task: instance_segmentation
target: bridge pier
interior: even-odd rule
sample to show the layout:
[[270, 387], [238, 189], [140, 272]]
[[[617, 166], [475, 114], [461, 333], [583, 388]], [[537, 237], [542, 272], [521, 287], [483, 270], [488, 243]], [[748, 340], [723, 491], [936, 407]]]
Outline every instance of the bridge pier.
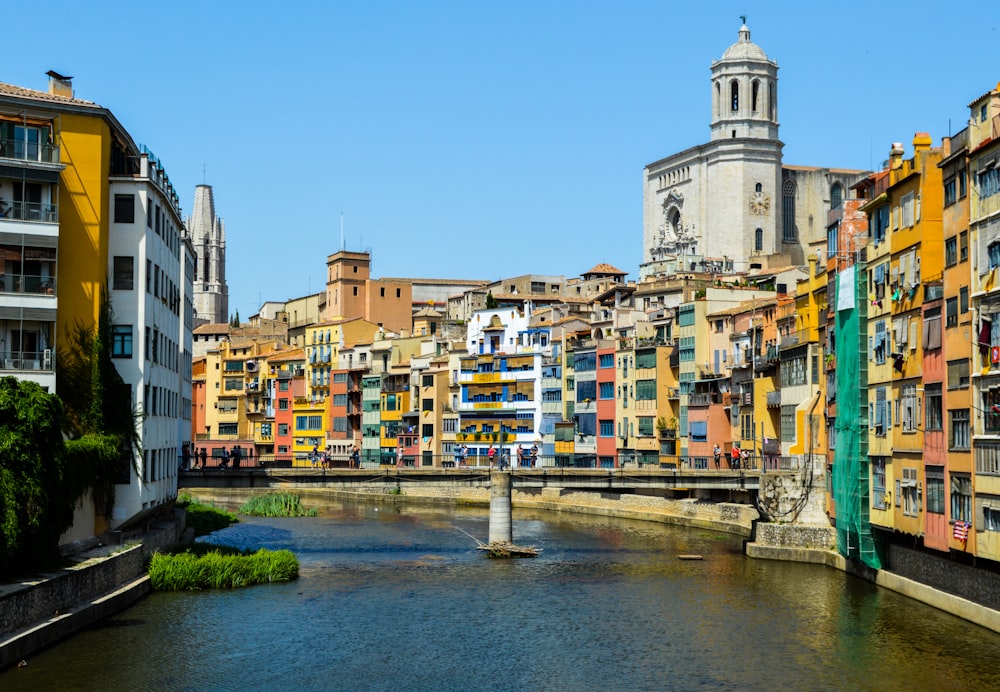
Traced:
[[492, 470], [490, 474], [490, 502], [489, 525], [489, 543], [512, 543], [512, 490], [511, 473], [507, 471]]

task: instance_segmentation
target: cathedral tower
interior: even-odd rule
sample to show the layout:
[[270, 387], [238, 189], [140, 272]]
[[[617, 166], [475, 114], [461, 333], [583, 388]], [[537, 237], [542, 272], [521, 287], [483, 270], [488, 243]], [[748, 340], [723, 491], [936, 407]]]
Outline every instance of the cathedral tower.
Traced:
[[229, 321], [228, 304], [228, 290], [225, 271], [226, 259], [225, 229], [223, 220], [215, 215], [212, 186], [203, 184], [197, 186], [192, 214], [187, 220], [187, 227], [196, 253], [196, 269], [193, 294], [196, 326], [207, 323], [224, 323]]

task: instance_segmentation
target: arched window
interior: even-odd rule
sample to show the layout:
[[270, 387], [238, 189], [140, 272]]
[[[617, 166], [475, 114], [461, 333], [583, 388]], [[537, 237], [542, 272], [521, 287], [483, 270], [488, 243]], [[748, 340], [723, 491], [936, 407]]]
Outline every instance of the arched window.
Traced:
[[830, 193], [831, 205], [831, 209], [837, 209], [841, 206], [843, 197], [843, 188], [839, 182], [832, 185]]
[[714, 113], [717, 118], [721, 115], [721, 85], [718, 81], [715, 84], [715, 94]]
[[755, 252], [763, 252], [763, 229], [758, 227], [755, 231]]
[[731, 110], [736, 113], [739, 109], [739, 85], [737, 80], [733, 80], [730, 84], [731, 98]]
[[760, 84], [759, 80], [754, 80], [752, 83], [751, 109], [753, 113], [757, 113], [759, 110], [759, 90]]
[[769, 82], [768, 85], [768, 98], [769, 120], [777, 120], [776, 103], [776, 97], [773, 83]]
[[762, 192], [762, 184], [760, 183], [756, 183], [755, 188], [755, 192]]
[[796, 186], [793, 181], [788, 180], [783, 184], [782, 191], [782, 242], [787, 243], [795, 243], [797, 238], [795, 221], [796, 201]]

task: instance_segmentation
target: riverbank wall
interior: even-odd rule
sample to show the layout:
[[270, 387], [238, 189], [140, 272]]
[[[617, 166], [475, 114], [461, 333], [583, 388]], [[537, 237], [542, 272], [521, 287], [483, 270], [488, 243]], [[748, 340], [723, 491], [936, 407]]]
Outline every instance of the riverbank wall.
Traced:
[[58, 571], [42, 573], [16, 582], [0, 585], [0, 671], [92, 624], [129, 607], [150, 592], [147, 563], [155, 551], [168, 550], [179, 543], [185, 527], [185, 513], [176, 509], [170, 518], [152, 523], [148, 530], [139, 535], [125, 537], [122, 543], [115, 545], [99, 544], [71, 558], [76, 563]]

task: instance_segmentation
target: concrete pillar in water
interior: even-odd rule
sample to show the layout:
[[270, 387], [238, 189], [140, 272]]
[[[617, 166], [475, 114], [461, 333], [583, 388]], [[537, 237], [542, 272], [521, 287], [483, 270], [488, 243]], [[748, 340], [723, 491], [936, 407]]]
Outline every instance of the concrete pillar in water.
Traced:
[[512, 485], [510, 472], [493, 470], [490, 474], [491, 491], [490, 500], [489, 531], [489, 542], [512, 543], [512, 525], [511, 502]]

